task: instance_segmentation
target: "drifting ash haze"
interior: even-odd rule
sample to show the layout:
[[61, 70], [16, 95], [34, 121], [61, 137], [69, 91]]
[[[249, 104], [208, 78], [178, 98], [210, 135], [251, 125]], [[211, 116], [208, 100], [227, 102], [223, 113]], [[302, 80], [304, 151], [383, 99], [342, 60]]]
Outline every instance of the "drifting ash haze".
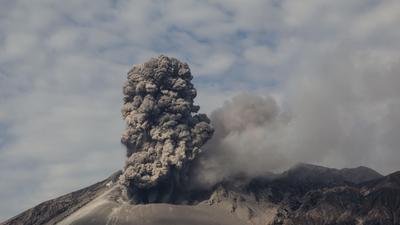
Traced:
[[288, 168], [292, 164], [294, 159], [284, 151], [284, 146], [287, 139], [287, 129], [289, 125], [290, 119], [289, 115], [283, 112], [273, 97], [264, 97], [248, 94], [241, 94], [228, 101], [220, 108], [211, 113], [211, 120], [216, 132], [213, 137], [204, 147], [205, 151], [196, 162], [194, 171], [192, 174], [196, 183], [202, 186], [211, 186], [223, 180], [229, 179], [238, 175], [250, 178]]
[[397, 59], [388, 60], [371, 54], [359, 54], [340, 48], [312, 62], [307, 71], [301, 71], [287, 81], [283, 89], [285, 94], [277, 98], [273, 96], [259, 96], [252, 94], [243, 94], [233, 98], [211, 113], [210, 117], [215, 130], [213, 138], [203, 147], [205, 153], [197, 163], [197, 182], [203, 185], [211, 185], [228, 177], [245, 174], [249, 177], [257, 177], [271, 171], [280, 172], [300, 162], [323, 165], [337, 168], [367, 166], [376, 169], [384, 174], [388, 174], [398, 170], [400, 163], [399, 137], [400, 131], [400, 67]]

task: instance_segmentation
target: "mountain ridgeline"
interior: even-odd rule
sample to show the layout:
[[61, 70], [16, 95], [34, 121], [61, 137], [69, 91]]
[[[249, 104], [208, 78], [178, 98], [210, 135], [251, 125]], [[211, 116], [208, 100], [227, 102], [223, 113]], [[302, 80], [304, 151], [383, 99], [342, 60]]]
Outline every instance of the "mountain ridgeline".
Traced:
[[117, 182], [120, 171], [105, 180], [83, 189], [40, 204], [1, 224], [2, 225], [28, 225], [71, 224], [75, 225], [92, 224], [134, 225], [160, 225], [177, 224], [230, 225], [234, 224], [251, 225], [347, 225], [400, 225], [400, 172], [383, 176], [371, 169], [364, 167], [340, 170], [307, 164], [300, 164], [282, 173], [272, 176], [260, 177], [249, 180], [227, 180], [207, 189], [197, 190], [176, 190], [173, 194], [175, 200], [170, 203], [133, 204], [122, 200], [122, 186]]

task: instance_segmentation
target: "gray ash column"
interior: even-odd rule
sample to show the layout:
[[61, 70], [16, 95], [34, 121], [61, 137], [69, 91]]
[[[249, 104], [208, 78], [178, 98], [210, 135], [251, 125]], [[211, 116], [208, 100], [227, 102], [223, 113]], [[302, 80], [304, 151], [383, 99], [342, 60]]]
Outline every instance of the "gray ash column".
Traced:
[[122, 136], [121, 141], [127, 148], [127, 158], [125, 167], [121, 176], [120, 181], [126, 189], [129, 196], [137, 202], [149, 202], [160, 201], [161, 196], [183, 182], [191, 162], [196, 158], [200, 151], [201, 146], [211, 137], [214, 131], [210, 124], [210, 121], [206, 115], [197, 113], [200, 107], [192, 103], [196, 95], [196, 90], [191, 82], [192, 76], [188, 65], [177, 60], [162, 55], [143, 64], [134, 66], [128, 73], [128, 79], [123, 88], [124, 98], [124, 104], [122, 110], [122, 115], [127, 124], [126, 129]]

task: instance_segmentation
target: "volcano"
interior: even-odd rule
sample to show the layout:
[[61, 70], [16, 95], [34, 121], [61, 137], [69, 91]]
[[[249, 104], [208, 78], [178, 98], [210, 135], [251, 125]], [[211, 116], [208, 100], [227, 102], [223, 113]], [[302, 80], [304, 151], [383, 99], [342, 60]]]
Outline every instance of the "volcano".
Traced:
[[[191, 81], [193, 77], [187, 64], [176, 59], [161, 55], [143, 64], [136, 65], [129, 71], [123, 89], [123, 99], [122, 116], [126, 123], [126, 128], [121, 138], [121, 142], [127, 149], [127, 158], [124, 168], [102, 181], [88, 187], [40, 204], [0, 224], [3, 225], [132, 225], [278, 225], [400, 225], [400, 172], [384, 176], [367, 167], [336, 169], [301, 163], [280, 174], [267, 173], [256, 176], [232, 172], [231, 176], [225, 175], [214, 183], [209, 185], [196, 185], [196, 177], [203, 176], [199, 161], [213, 158], [212, 154], [202, 159], [203, 148], [208, 140], [215, 141], [212, 137], [222, 137], [229, 136], [229, 129], [238, 134], [247, 121], [233, 113], [226, 119], [224, 113], [220, 114], [220, 118], [225, 118], [228, 123], [216, 123], [215, 129], [211, 121], [206, 114], [198, 113], [201, 108], [193, 103], [197, 93]], [[249, 119], [252, 110], [258, 109], [262, 115], [254, 117], [250, 122], [255, 124], [265, 121], [272, 121], [278, 115], [274, 101], [260, 99], [248, 105], [244, 104], [240, 108]], [[226, 145], [219, 157], [229, 163], [229, 150]], [[247, 96], [227, 105], [228, 111], [232, 111], [236, 102], [247, 102]], [[271, 106], [273, 110], [263, 107], [257, 108], [261, 103]], [[232, 119], [238, 123], [231, 125]]]
[[3, 225], [48, 225], [52, 224], [67, 225], [107, 224], [114, 225], [179, 225], [183, 224], [222, 225], [259, 225], [263, 224], [278, 225], [328, 224], [343, 225], [354, 224], [373, 225], [400, 225], [400, 172], [393, 173], [384, 177], [370, 168], [362, 167], [341, 170], [306, 164], [300, 164], [282, 173], [272, 176], [258, 177], [245, 182], [232, 180], [219, 183], [208, 189], [191, 190], [190, 193], [173, 193], [177, 203], [160, 203], [134, 204], [123, 200], [122, 188], [118, 181], [121, 171], [117, 172], [108, 178], [93, 185], [49, 201], [44, 202], [0, 224]]

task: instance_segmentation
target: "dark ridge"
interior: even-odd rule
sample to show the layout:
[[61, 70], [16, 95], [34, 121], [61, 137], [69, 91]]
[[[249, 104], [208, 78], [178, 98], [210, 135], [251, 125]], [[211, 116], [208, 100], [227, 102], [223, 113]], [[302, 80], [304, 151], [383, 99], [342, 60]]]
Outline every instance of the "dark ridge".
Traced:
[[400, 190], [400, 171], [389, 174], [390, 175], [384, 176], [380, 178], [364, 182], [360, 184], [364, 189], [368, 189], [375, 188], [375, 189], [383, 187], [390, 187], [399, 188]]
[[281, 174], [281, 177], [291, 177], [292, 179], [303, 180], [307, 180], [317, 182], [328, 182], [341, 183], [346, 182], [355, 184], [359, 184], [364, 182], [378, 179], [384, 176], [374, 170], [367, 167], [359, 166], [361, 167], [338, 169], [325, 167], [311, 164], [300, 163], [295, 166]]
[[352, 168], [346, 168], [339, 170], [340, 174], [348, 181], [355, 183], [361, 183], [372, 180], [378, 179], [384, 177], [383, 175], [372, 169], [367, 167], [361, 166], [360, 167]]

